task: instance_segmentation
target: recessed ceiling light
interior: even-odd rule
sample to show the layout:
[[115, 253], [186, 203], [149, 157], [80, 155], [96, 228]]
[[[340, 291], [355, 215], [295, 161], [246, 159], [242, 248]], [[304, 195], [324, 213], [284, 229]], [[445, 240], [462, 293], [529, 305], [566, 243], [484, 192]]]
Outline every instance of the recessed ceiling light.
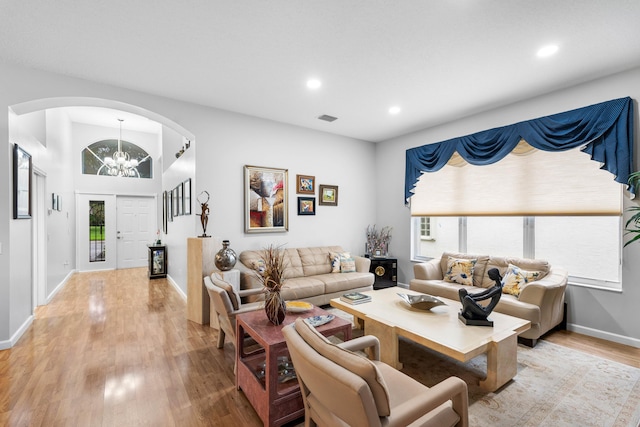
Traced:
[[320, 88], [322, 84], [320, 80], [316, 79], [309, 79], [306, 84], [309, 89], [316, 89]]
[[390, 107], [389, 110], [388, 110], [390, 114], [395, 115], [400, 113], [401, 109], [399, 106], [394, 106]]
[[548, 57], [556, 53], [559, 49], [557, 45], [547, 45], [538, 50], [537, 55], [537, 56], [541, 58]]

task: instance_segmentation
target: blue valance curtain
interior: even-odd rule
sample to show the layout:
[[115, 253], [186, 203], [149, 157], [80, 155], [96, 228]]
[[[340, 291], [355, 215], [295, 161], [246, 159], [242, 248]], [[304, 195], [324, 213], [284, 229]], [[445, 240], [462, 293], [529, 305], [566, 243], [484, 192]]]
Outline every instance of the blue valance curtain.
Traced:
[[[442, 168], [456, 151], [471, 165], [486, 165], [498, 162], [513, 150], [521, 139], [539, 150], [552, 151], [562, 151], [585, 145], [582, 150], [590, 154], [592, 160], [602, 163], [602, 167], [615, 176], [615, 181], [626, 185], [633, 168], [633, 137], [634, 111], [633, 102], [630, 96], [540, 118], [514, 124], [415, 148], [406, 150], [405, 193], [405, 204], [413, 194], [413, 189], [423, 172], [435, 172]], [[635, 193], [634, 188], [629, 188], [630, 192]]]

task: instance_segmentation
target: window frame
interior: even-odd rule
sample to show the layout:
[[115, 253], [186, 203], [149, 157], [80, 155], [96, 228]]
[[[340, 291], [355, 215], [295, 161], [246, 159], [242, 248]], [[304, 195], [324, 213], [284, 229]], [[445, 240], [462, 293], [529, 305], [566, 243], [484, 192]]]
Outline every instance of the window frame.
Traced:
[[419, 227], [420, 239], [424, 241], [432, 241], [436, 239], [433, 235], [433, 227], [432, 229], [433, 221], [433, 217], [419, 217], [420, 221]]
[[[81, 151], [81, 163], [80, 170], [82, 175], [110, 177], [107, 173], [98, 173], [87, 171], [90, 167], [86, 159], [96, 158], [98, 162], [102, 163], [105, 155], [111, 156], [118, 149], [118, 139], [108, 138], [92, 142], [84, 147]], [[137, 178], [144, 179], [154, 179], [154, 162], [151, 154], [139, 145], [128, 140], [120, 140], [124, 151], [128, 153], [138, 152], [139, 155], [137, 159], [139, 163], [137, 168], [139, 175]], [[148, 163], [148, 175], [140, 173], [139, 167], [144, 163]]]
[[[571, 285], [579, 286], [615, 292], [622, 292], [622, 268], [623, 254], [622, 249], [623, 233], [622, 224], [619, 228], [619, 236], [618, 241], [620, 246], [618, 264], [618, 281], [614, 281], [569, 275], [568, 280]], [[524, 216], [522, 229], [523, 233], [523, 258], [535, 259], [535, 216]], [[433, 257], [421, 255], [419, 249], [421, 241], [425, 241], [421, 238], [421, 219], [426, 217], [411, 217], [411, 229], [412, 237], [411, 259], [415, 262], [424, 262], [433, 259]], [[467, 253], [467, 217], [458, 217], [458, 246], [457, 251], [461, 253]], [[434, 237], [430, 240], [436, 241]], [[438, 217], [429, 217], [433, 219]]]

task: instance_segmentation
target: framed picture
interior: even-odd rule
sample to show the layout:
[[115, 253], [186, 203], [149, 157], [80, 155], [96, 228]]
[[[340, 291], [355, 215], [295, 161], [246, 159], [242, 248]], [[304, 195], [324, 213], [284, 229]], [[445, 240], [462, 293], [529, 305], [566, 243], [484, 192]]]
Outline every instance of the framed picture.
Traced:
[[191, 202], [191, 178], [189, 178], [183, 182], [183, 189], [184, 193], [183, 196], [183, 200], [184, 210], [183, 208], [184, 215], [191, 215], [192, 211]]
[[52, 209], [53, 211], [57, 211], [58, 210], [57, 203], [57, 197], [55, 193], [52, 193]]
[[263, 167], [244, 165], [244, 195], [245, 205], [244, 209], [245, 225], [245, 233], [280, 232], [286, 232], [288, 228], [288, 169], [282, 169]]
[[18, 146], [18, 144], [14, 144], [13, 169], [13, 189], [14, 219], [26, 219], [31, 218], [31, 191], [32, 185], [31, 181], [32, 171], [32, 160], [31, 155]]
[[167, 196], [166, 200], [167, 206], [167, 221], [169, 222], [173, 222], [173, 192], [171, 191], [166, 191]]
[[297, 184], [296, 190], [297, 194], [315, 194], [315, 176], [300, 175], [296, 175], [296, 186]]
[[172, 191], [172, 215], [174, 218], [180, 215], [178, 204], [179, 203], [178, 194], [178, 187], [176, 186]]
[[162, 194], [162, 207], [163, 211], [162, 226], [162, 230], [165, 235], [167, 232], [168, 217], [167, 200], [167, 193], [165, 190]]
[[315, 204], [316, 200], [315, 197], [298, 197], [298, 215], [315, 215]]
[[322, 185], [322, 183], [319, 187], [319, 205], [338, 206], [338, 186], [330, 185]]
[[178, 197], [178, 215], [184, 215], [184, 207], [183, 188], [183, 184], [181, 181], [181, 183], [177, 185]]
[[57, 209], [58, 211], [62, 211], [62, 202], [61, 197], [60, 195], [56, 195], [57, 203]]

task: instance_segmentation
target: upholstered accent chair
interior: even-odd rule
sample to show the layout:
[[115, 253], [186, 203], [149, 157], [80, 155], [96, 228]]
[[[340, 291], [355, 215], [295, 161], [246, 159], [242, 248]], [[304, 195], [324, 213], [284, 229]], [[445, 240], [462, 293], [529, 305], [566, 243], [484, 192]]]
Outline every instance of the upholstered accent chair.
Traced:
[[[300, 384], [305, 410], [305, 426], [350, 426], [354, 427], [377, 426], [453, 426], [468, 427], [468, 394], [466, 382], [456, 377], [450, 377], [430, 388], [387, 365], [377, 360], [379, 353], [379, 342], [375, 336], [364, 336], [335, 346], [302, 319], [298, 320], [282, 329]], [[372, 347], [373, 360], [353, 352]]]
[[225, 281], [214, 272], [209, 276], [204, 276], [204, 283], [212, 302], [216, 317], [218, 321], [219, 327], [217, 346], [220, 349], [224, 347], [225, 337], [229, 338], [235, 348], [236, 345], [236, 325], [235, 318], [238, 314], [252, 311], [263, 308], [263, 302], [242, 303], [242, 297], [263, 293], [263, 289], [253, 289], [237, 291], [231, 284]]

